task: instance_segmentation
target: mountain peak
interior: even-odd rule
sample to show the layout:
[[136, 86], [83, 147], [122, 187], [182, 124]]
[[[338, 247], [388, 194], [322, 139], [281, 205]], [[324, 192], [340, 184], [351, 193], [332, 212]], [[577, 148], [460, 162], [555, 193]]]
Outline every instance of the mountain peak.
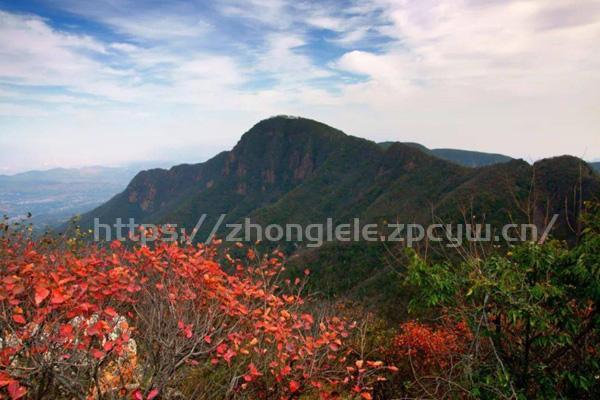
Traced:
[[283, 145], [287, 146], [294, 145], [301, 143], [316, 142], [321, 143], [335, 141], [348, 136], [343, 132], [325, 124], [314, 120], [295, 116], [279, 115], [262, 120], [255, 124], [252, 128], [242, 135], [240, 140], [233, 150], [235, 152], [245, 149], [252, 148], [258, 150], [270, 147]]
[[307, 119], [300, 116], [290, 115], [282, 114], [278, 114], [280, 115], [275, 115], [265, 119], [265, 120], [278, 119], [296, 120], [297, 119]]
[[284, 115], [277, 115], [260, 121], [253, 126], [247, 133], [259, 130], [266, 130], [281, 131], [284, 133], [291, 133], [300, 131], [304, 131], [304, 133], [312, 133], [315, 129], [318, 131], [330, 131], [345, 135], [344, 133], [330, 126], [318, 121], [298, 116]]

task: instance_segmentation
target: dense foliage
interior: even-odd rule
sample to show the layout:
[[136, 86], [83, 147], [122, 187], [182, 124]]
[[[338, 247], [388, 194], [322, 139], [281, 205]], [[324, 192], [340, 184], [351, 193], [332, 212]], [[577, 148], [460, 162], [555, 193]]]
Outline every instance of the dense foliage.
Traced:
[[[414, 360], [419, 368], [427, 369], [425, 376], [420, 369], [413, 370], [412, 390], [423, 396], [445, 397], [510, 398], [598, 398], [600, 394], [600, 314], [598, 309], [600, 298], [600, 208], [590, 203], [588, 212], [583, 218], [583, 234], [577, 246], [568, 250], [563, 242], [552, 241], [542, 244], [526, 243], [510, 249], [505, 256], [491, 256], [484, 259], [467, 257], [464, 263], [428, 263], [413, 252], [405, 283], [419, 288], [419, 295], [412, 300], [413, 311], [422, 315], [426, 309], [446, 316], [445, 322], [434, 327], [411, 323], [406, 325], [397, 340], [397, 353], [417, 356]], [[457, 330], [468, 329], [457, 335]]]
[[371, 398], [372, 384], [395, 368], [384, 366], [382, 362], [364, 360], [361, 351], [354, 348], [357, 331], [353, 323], [322, 308], [309, 309], [301, 293], [303, 281], [280, 282], [281, 262], [278, 254], [260, 257], [248, 250], [244, 261], [228, 258], [236, 273], [227, 274], [216, 261], [214, 247], [194, 246], [182, 247], [174, 243], [158, 243], [153, 248], [141, 247], [130, 249], [115, 241], [106, 249], [71, 241], [67, 246], [41, 241], [34, 242], [19, 234], [10, 234], [8, 226], [0, 241], [0, 398], [120, 398], [149, 399], [158, 398], [294, 398], [308, 394], [325, 399], [342, 392], [349, 397]]

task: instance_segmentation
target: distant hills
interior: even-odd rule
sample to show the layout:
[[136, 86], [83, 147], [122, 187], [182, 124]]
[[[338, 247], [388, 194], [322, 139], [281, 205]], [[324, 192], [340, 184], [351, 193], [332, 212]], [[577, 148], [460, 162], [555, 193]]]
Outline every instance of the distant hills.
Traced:
[[12, 175], [0, 175], [0, 215], [4, 214], [12, 218], [23, 217], [29, 213], [33, 215], [32, 221], [37, 227], [42, 228], [63, 223], [76, 214], [85, 212], [101, 204], [124, 189], [132, 178], [143, 168], [147, 168], [151, 165], [164, 165], [162, 164], [137, 163], [122, 167], [114, 167], [94, 166], [78, 168], [59, 168], [29, 171]]
[[[428, 154], [463, 166], [472, 167], [478, 167], [496, 164], [510, 161], [513, 158], [501, 154], [489, 153], [465, 150], [440, 148], [441, 149], [430, 149], [418, 143], [407, 142], [403, 142], [403, 144], [416, 148]], [[386, 149], [393, 145], [395, 142], [382, 142], [378, 144], [383, 148]]]
[[114, 223], [116, 218], [136, 218], [137, 222], [156, 223], [174, 223], [191, 229], [202, 213], [208, 216], [200, 235], [208, 233], [208, 227], [223, 213], [227, 214], [226, 222], [232, 222], [248, 216], [256, 221], [266, 223], [307, 223], [322, 222], [329, 216], [337, 223], [359, 217], [365, 222], [391, 220], [426, 223], [435, 219], [450, 221], [462, 220], [466, 213], [488, 221], [525, 221], [530, 219], [541, 225], [554, 211], [560, 214], [558, 233], [574, 223], [580, 200], [600, 197], [600, 178], [587, 163], [575, 157], [563, 156], [537, 162], [533, 165], [501, 155], [444, 149], [430, 150], [411, 143], [389, 143], [381, 144], [348, 135], [330, 126], [304, 118], [274, 117], [258, 123], [243, 135], [235, 147], [203, 163], [178, 165], [169, 169], [153, 169], [138, 173], [124, 191], [99, 207], [83, 215], [81, 223], [90, 227], [95, 216], [105, 223]]

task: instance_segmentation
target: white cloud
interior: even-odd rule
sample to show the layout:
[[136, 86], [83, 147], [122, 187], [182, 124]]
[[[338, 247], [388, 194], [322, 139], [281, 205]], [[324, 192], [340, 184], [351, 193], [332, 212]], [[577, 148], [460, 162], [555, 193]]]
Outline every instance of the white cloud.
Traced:
[[400, 91], [404, 94], [412, 88], [412, 80], [418, 79], [418, 75], [415, 66], [409, 63], [405, 53], [380, 55], [367, 52], [355, 50], [344, 54], [336, 64], [340, 68], [355, 73], [369, 76], [372, 82], [377, 84], [386, 86], [390, 89]]
[[102, 53], [106, 51], [103, 45], [84, 35], [74, 35], [57, 32], [48, 26], [45, 21], [38, 17], [12, 14], [0, 11], [0, 53], [4, 61], [0, 64], [0, 77], [9, 78], [18, 83], [37, 85], [51, 84], [56, 85], [63, 85], [99, 69], [103, 66], [86, 56], [80, 53], [83, 49]]
[[581, 75], [597, 78], [597, 70], [600, 54], [592, 50], [600, 35], [600, 8], [594, 18], [587, 18], [583, 25], [562, 26], [558, 29], [539, 29], [538, 23], [540, 16], [561, 2], [541, 2], [533, 1], [476, 3], [464, 1], [443, 2], [426, 0], [417, 2], [407, 1], [391, 2], [388, 12], [394, 24], [384, 29], [387, 34], [397, 39], [397, 44], [384, 54], [371, 55], [364, 53], [350, 52], [340, 60], [340, 67], [355, 72], [367, 74], [378, 80], [384, 79], [392, 85], [401, 81], [411, 80], [427, 88], [445, 86], [460, 88], [486, 88], [520, 94], [542, 93], [556, 89], [562, 77], [568, 74]]
[[192, 38], [196, 38], [203, 35], [211, 29], [210, 25], [201, 18], [190, 16], [147, 15], [133, 19], [135, 18], [115, 16], [107, 17], [104, 22], [113, 27], [119, 32], [124, 33], [133, 39], [156, 40], [172, 40]]
[[229, 17], [241, 18], [256, 22], [268, 26], [283, 29], [289, 28], [297, 16], [289, 12], [290, 5], [294, 3], [284, 0], [271, 0], [267, 1], [255, 0], [231, 0], [216, 3], [217, 7], [222, 14]]
[[297, 7], [302, 11], [298, 13], [298, 20], [312, 27], [328, 30], [335, 33], [336, 37], [326, 39], [329, 41], [346, 48], [357, 48], [364, 44], [381, 47], [382, 44], [376, 42], [380, 37], [371, 37], [375, 34], [377, 34], [389, 24], [388, 16], [382, 14], [383, 6], [375, 2], [361, 1], [349, 6], [341, 7], [335, 2], [310, 3], [306, 5], [303, 3]]
[[[526, 1], [421, 0], [417, 1], [369, 0], [342, 9], [333, 2], [231, 1], [216, 4], [220, 25], [207, 18], [197, 4], [187, 3], [145, 8], [128, 1], [91, 3], [66, 0], [57, 3], [69, 11], [108, 27], [115, 35], [104, 36], [67, 32], [53, 27], [52, 22], [37, 16], [0, 12], [0, 127], [0, 138], [20, 132], [21, 148], [32, 147], [31, 156], [42, 157], [50, 148], [54, 157], [64, 156], [71, 163], [98, 163], [144, 157], [172, 146], [226, 149], [256, 120], [275, 114], [297, 114], [319, 119], [354, 134], [378, 140], [414, 140], [432, 147], [458, 147], [535, 157], [568, 152], [581, 156], [586, 147], [588, 156], [600, 155], [600, 52], [594, 51], [600, 39], [600, 2], [581, 0], [576, 7], [566, 0]], [[327, 46], [345, 52], [332, 63]], [[329, 31], [325, 37], [313, 37], [315, 28]], [[2, 161], [13, 156], [0, 147]], [[95, 150], [72, 152], [72, 146]], [[119, 154], [114, 153], [113, 143], [119, 143]], [[323, 48], [314, 48], [316, 42], [328, 44]], [[244, 27], [239, 31], [227, 31], [230, 27]]]
[[[175, 98], [179, 89], [188, 90], [188, 86], [193, 86], [198, 83], [209, 85], [216, 91], [219, 85], [230, 85], [242, 82], [233, 61], [223, 56], [215, 56], [192, 50], [186, 53], [173, 52], [165, 46], [143, 47], [121, 42], [104, 43], [85, 35], [76, 35], [53, 29], [44, 19], [30, 15], [18, 15], [0, 11], [0, 53], [4, 59], [0, 66], [0, 80], [12, 84], [57, 87], [64, 87], [72, 93], [100, 98], [108, 102], [145, 103], [159, 99], [161, 91]], [[86, 103], [76, 96], [66, 97], [62, 91], [52, 94], [45, 93], [37, 99], [43, 101], [55, 97], [64, 101], [71, 100], [74, 106]], [[13, 100], [31, 100], [31, 96], [26, 93], [13, 97]], [[100, 62], [94, 53], [103, 55], [104, 60]], [[122, 64], [118, 68], [112, 64]]]
[[193, 2], [175, 1], [163, 4], [159, 2], [154, 4], [144, 4], [136, 0], [98, 0], [93, 2], [74, 0], [53, 0], [50, 4], [55, 7], [66, 10], [70, 13], [77, 14], [109, 26], [115, 31], [122, 34], [135, 41], [174, 41], [200, 37], [212, 29], [211, 24], [198, 14], [198, 9]]
[[[370, 126], [379, 132], [378, 137], [400, 135], [402, 139], [419, 141], [431, 146], [472, 148], [487, 151], [497, 151], [534, 158], [567, 152], [576, 155], [600, 153], [600, 112], [600, 53], [594, 50], [600, 40], [600, 9], [597, 1], [582, 1], [577, 7], [567, 1], [519, 1], [507, 2], [425, 1], [382, 1], [377, 3], [385, 7], [393, 23], [382, 30], [397, 41], [383, 52], [349, 51], [338, 60], [336, 67], [342, 70], [368, 76], [368, 82], [346, 85], [341, 96], [344, 103], [359, 103], [376, 122]], [[586, 9], [564, 18], [555, 10], [580, 9]], [[357, 117], [355, 126], [363, 124]]]
[[264, 49], [255, 53], [256, 64], [254, 68], [257, 72], [267, 73], [271, 77], [279, 80], [279, 85], [302, 84], [306, 86], [311, 79], [322, 78], [332, 75], [331, 73], [323, 68], [316, 66], [307, 55], [302, 53], [300, 48], [306, 44], [305, 40], [299, 36], [290, 35], [285, 33], [270, 34], [265, 39], [266, 44]]

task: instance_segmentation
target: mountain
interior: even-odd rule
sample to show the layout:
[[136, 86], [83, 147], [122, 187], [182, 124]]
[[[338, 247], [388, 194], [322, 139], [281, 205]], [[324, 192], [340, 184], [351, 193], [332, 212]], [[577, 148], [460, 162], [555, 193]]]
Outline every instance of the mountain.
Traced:
[[[202, 240], [207, 236], [220, 214], [226, 214], [223, 224], [240, 221], [246, 217], [262, 225], [325, 223], [329, 217], [335, 226], [359, 218], [362, 224], [373, 222], [381, 226], [389, 222], [428, 224], [432, 222], [457, 223], [467, 222], [490, 223], [499, 226], [508, 223], [534, 223], [542, 230], [554, 213], [560, 215], [552, 233], [559, 238], [574, 238], [582, 200], [600, 199], [600, 177], [586, 162], [574, 157], [564, 156], [541, 160], [532, 165], [520, 159], [476, 168], [463, 166], [436, 156], [414, 144], [394, 143], [382, 146], [371, 141], [349, 135], [319, 122], [303, 118], [273, 117], [259, 122], [244, 134], [232, 150], [223, 152], [203, 163], [143, 171], [137, 174], [126, 189], [99, 207], [83, 215], [80, 222], [84, 228], [91, 228], [95, 217], [103, 224], [114, 224], [117, 218], [135, 218], [136, 223], [175, 224], [190, 231], [203, 213], [207, 215], [196, 239]], [[395, 270], [403, 258], [395, 243], [369, 242], [334, 242], [312, 249], [305, 240], [304, 245], [296, 243], [277, 243], [290, 254], [287, 274], [301, 277], [305, 268], [312, 269], [311, 290], [327, 296], [350, 296], [392, 319], [400, 318], [398, 304], [405, 302], [413, 294], [400, 291], [399, 275]], [[445, 249], [457, 255], [456, 249]]]
[[600, 193], [600, 178], [582, 161], [571, 156], [539, 161], [532, 166], [519, 159], [479, 168], [468, 168], [438, 157], [413, 144], [393, 143], [383, 146], [367, 140], [351, 136], [317, 121], [280, 116], [261, 121], [244, 134], [233, 149], [222, 153], [203, 163], [143, 171], [136, 175], [126, 189], [101, 206], [82, 216], [81, 224], [91, 227], [95, 217], [101, 222], [113, 224], [117, 218], [135, 218], [137, 223], [169, 223], [191, 229], [202, 214], [208, 214], [198, 237], [206, 235], [220, 214], [227, 214], [224, 223], [239, 221], [246, 216], [262, 223], [306, 223], [324, 222], [329, 216], [336, 223], [348, 221], [355, 217], [376, 222], [395, 220], [425, 223], [442, 218], [449, 221], [463, 220], [466, 208], [487, 221], [527, 221], [531, 218], [542, 225], [550, 210], [560, 211], [559, 225], [568, 225], [572, 213], [563, 211], [564, 206], [572, 208], [578, 205], [568, 201], [576, 190], [583, 192], [582, 198], [598, 197]]
[[600, 161], [596, 161], [598, 162], [591, 162], [589, 163], [590, 165], [595, 171], [600, 172]]
[[125, 191], [95, 210], [82, 216], [82, 223], [90, 225], [94, 217], [111, 222], [116, 219], [133, 217], [142, 222], [168, 222], [192, 228], [202, 213], [208, 213], [207, 225], [215, 221], [220, 213], [228, 213], [227, 221], [233, 221], [250, 214], [258, 208], [274, 202], [301, 183], [324, 163], [335, 150], [337, 145], [346, 138], [345, 134], [323, 124], [303, 119], [292, 119], [279, 117], [260, 122], [244, 135], [231, 151], [221, 153], [206, 162], [192, 165], [179, 165], [168, 170], [158, 169], [141, 172], [134, 178]]
[[[441, 148], [437, 149], [430, 149], [420, 144], [411, 142], [402, 143], [418, 149], [433, 156], [467, 167], [478, 167], [502, 163], [512, 160], [511, 157], [500, 154], [465, 150]], [[397, 142], [383, 142], [378, 143], [382, 148], [386, 149]]]
[[78, 168], [57, 168], [46, 170], [36, 170], [10, 175], [0, 175], [0, 214], [4, 214], [12, 218], [21, 218], [29, 213], [33, 215], [32, 222], [39, 228], [63, 223], [75, 214], [85, 212], [96, 207], [124, 189], [139, 170], [148, 167], [148, 163], [130, 164], [125, 167], [114, 167], [94, 166]]

